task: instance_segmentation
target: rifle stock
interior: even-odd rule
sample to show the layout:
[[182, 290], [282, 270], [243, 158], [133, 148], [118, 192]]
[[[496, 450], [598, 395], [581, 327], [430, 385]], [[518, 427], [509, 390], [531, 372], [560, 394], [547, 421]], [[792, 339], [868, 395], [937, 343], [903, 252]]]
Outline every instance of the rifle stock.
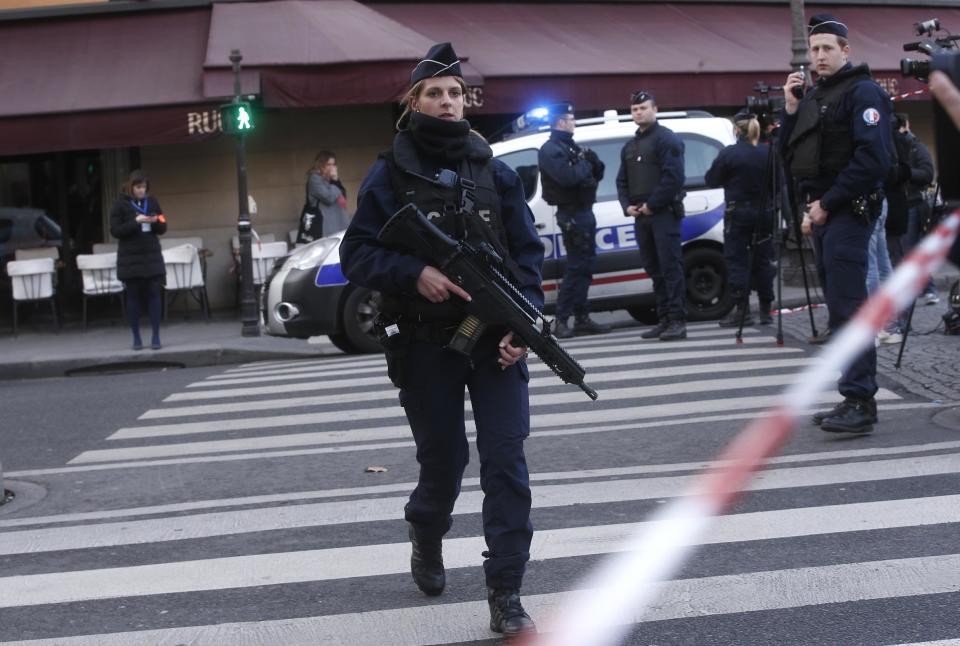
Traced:
[[505, 275], [502, 259], [489, 245], [482, 243], [476, 248], [464, 241], [456, 241], [436, 226], [413, 204], [408, 204], [390, 218], [378, 235], [378, 240], [385, 245], [422, 256], [430, 260], [451, 280], [468, 292], [473, 300], [465, 304], [468, 315], [448, 347], [467, 355], [486, 326], [500, 324], [513, 331], [563, 382], [576, 385], [593, 400], [597, 400], [598, 394], [584, 383], [585, 371], [561, 346], [551, 331], [551, 324]]

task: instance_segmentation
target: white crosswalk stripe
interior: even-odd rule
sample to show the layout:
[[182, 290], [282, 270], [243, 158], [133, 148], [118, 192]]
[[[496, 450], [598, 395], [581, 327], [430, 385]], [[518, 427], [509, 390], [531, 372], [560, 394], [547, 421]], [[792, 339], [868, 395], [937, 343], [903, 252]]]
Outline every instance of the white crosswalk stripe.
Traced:
[[[131, 504], [105, 507], [88, 500], [80, 508], [0, 517], [0, 618], [0, 642], [35, 646], [339, 644], [448, 644], [490, 640], [485, 600], [461, 588], [429, 602], [409, 582], [409, 546], [402, 509], [416, 480], [410, 431], [380, 356], [335, 357], [255, 363], [228, 368], [170, 394], [130, 425], [103, 433], [103, 442], [80, 451], [64, 466], [5, 472], [7, 478], [48, 479], [65, 484], [88, 478], [151, 482], [172, 478], [249, 479], [250, 486], [225, 494], [173, 499], [130, 497]], [[649, 511], [682, 492], [739, 426], [775, 403], [780, 392], [813, 357], [801, 347], [776, 347], [768, 329], [747, 329], [742, 346], [714, 324], [690, 325], [690, 340], [672, 343], [641, 340], [635, 328], [563, 344], [587, 370], [587, 382], [601, 393], [597, 403], [560, 381], [539, 360], [530, 360], [531, 435], [528, 441], [535, 530], [524, 605], [542, 624], [596, 559], [624, 548]], [[686, 626], [687, 643], [727, 643], [709, 631], [744, 624], [745, 645], [778, 642], [748, 628], [750, 618], [762, 613], [788, 632], [805, 626], [792, 616], [834, 606], [912, 608], [910, 600], [960, 597], [960, 554], [920, 548], [927, 533], [954, 534], [960, 527], [960, 442], [888, 438], [875, 444], [831, 442], [789, 449], [750, 482], [745, 505], [718, 519], [702, 546], [711, 556], [665, 586], [661, 600], [643, 621]], [[476, 472], [466, 477], [454, 512], [455, 530], [444, 542], [445, 567], [458, 586], [466, 573], [481, 586], [483, 493]], [[883, 415], [929, 414], [941, 405], [883, 387], [877, 395]], [[9, 629], [37, 611], [98, 615], [99, 627], [75, 632], [70, 622]], [[866, 643], [936, 646], [958, 644], [958, 634], [904, 630]], [[689, 452], [705, 459], [670, 459], [657, 449], [659, 440], [677, 433], [713, 449]], [[291, 470], [315, 470], [314, 488], [288, 489], [271, 480]], [[610, 463], [575, 455], [582, 444], [609, 445]], [[366, 479], [350, 476], [349, 467], [380, 462], [392, 470]], [[631, 644], [671, 643], [669, 633], [639, 631]], [[470, 400], [464, 397], [469, 442], [476, 442]], [[713, 622], [702, 634], [688, 621]], [[833, 391], [822, 396], [824, 404], [840, 400]]]

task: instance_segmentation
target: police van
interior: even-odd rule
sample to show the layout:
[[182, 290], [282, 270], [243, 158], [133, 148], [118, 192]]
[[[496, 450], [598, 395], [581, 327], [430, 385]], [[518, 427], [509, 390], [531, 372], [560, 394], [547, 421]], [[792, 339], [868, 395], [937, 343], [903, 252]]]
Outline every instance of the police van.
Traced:
[[[263, 291], [261, 309], [268, 334], [301, 338], [326, 334], [336, 346], [348, 352], [372, 352], [380, 349], [372, 333], [372, 322], [379, 309], [378, 293], [350, 284], [340, 271], [339, 246], [343, 231], [295, 250], [274, 273]], [[721, 149], [735, 142], [730, 122], [703, 112], [659, 112], [657, 122], [675, 132], [685, 144], [685, 217], [682, 223], [683, 264], [686, 282], [688, 319], [707, 320], [722, 317], [732, 306], [723, 257], [723, 190], [706, 188], [704, 176]], [[574, 138], [577, 143], [595, 151], [606, 167], [593, 210], [597, 220], [597, 261], [589, 296], [592, 311], [626, 309], [637, 321], [656, 322], [652, 283], [639, 262], [633, 218], [625, 217], [618, 200], [615, 182], [623, 145], [635, 135], [636, 127], [629, 114], [621, 115], [611, 109], [602, 117], [578, 120]], [[538, 166], [538, 150], [550, 135], [545, 125], [537, 125], [538, 111], [532, 111], [517, 121], [526, 128], [512, 137], [491, 145], [495, 156], [510, 166], [519, 174], [545, 248], [543, 279], [547, 313], [552, 312], [565, 264], [565, 249], [555, 217], [556, 208], [543, 201]]]

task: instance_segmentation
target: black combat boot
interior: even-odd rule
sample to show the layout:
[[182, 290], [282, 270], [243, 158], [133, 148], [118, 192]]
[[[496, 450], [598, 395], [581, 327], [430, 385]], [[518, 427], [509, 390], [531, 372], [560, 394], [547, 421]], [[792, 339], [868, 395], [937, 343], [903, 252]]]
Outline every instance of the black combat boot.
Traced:
[[602, 334], [610, 332], [611, 326], [595, 322], [587, 315], [576, 316], [574, 321], [573, 332], [574, 336], [582, 336], [587, 335]]
[[536, 625], [523, 608], [521, 602], [518, 589], [512, 588], [488, 588], [488, 602], [490, 613], [490, 629], [495, 632], [503, 634], [507, 637], [526, 634], [536, 633]]
[[661, 318], [657, 325], [641, 334], [641, 338], [646, 339], [650, 339], [659, 338], [662, 333], [669, 327], [669, 321], [665, 318]]
[[824, 420], [833, 417], [840, 415], [846, 410], [847, 404], [847, 399], [835, 405], [834, 408], [828, 411], [823, 411], [815, 413], [811, 418], [813, 425], [820, 426]]
[[[742, 304], [738, 304], [734, 309], [729, 312], [726, 316], [719, 321], [719, 326], [725, 328], [738, 328], [741, 324], [741, 318], [744, 307]], [[748, 307], [746, 314], [743, 319], [743, 326], [750, 326], [754, 324], [754, 320], [751, 312]]]
[[685, 321], [681, 320], [670, 320], [667, 328], [660, 334], [659, 339], [662, 341], [670, 341], [686, 339], [687, 335]]
[[557, 318], [554, 323], [553, 334], [560, 339], [572, 338], [575, 334], [574, 329], [568, 326], [567, 322], [567, 318]]
[[848, 397], [845, 401], [846, 406], [839, 414], [824, 418], [820, 426], [823, 431], [838, 433], [865, 434], [872, 432], [874, 424], [878, 422], [876, 402], [873, 398], [866, 400]]
[[770, 325], [773, 323], [772, 308], [773, 304], [772, 301], [768, 301], [760, 300], [759, 307], [759, 324], [764, 325]]
[[409, 536], [412, 544], [411, 571], [414, 580], [419, 589], [429, 596], [436, 596], [441, 594], [445, 587], [445, 572], [442, 557], [442, 537], [432, 538], [417, 532], [414, 525], [410, 523], [409, 530]]

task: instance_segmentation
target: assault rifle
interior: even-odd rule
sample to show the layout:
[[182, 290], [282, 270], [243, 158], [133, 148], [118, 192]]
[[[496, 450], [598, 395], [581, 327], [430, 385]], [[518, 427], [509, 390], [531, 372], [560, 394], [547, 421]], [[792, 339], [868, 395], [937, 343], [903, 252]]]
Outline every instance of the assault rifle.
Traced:
[[507, 277], [502, 257], [485, 241], [475, 247], [464, 241], [454, 240], [432, 223], [412, 202], [401, 209], [389, 219], [378, 235], [378, 240], [388, 246], [417, 254], [430, 260], [452, 281], [469, 293], [473, 299], [465, 304], [469, 315], [462, 321], [447, 347], [468, 357], [486, 327], [490, 325], [502, 325], [513, 331], [563, 382], [577, 385], [594, 401], [598, 394], [584, 383], [585, 371], [561, 346], [551, 331], [551, 324]]

